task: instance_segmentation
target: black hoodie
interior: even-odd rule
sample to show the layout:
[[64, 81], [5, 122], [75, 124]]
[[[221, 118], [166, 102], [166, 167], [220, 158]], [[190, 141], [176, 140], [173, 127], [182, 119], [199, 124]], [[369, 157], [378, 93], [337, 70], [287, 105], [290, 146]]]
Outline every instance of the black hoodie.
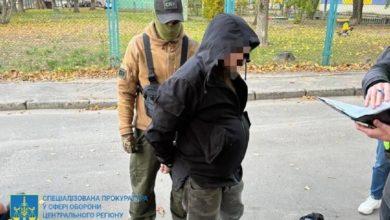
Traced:
[[[195, 56], [191, 58], [170, 78], [160, 87], [156, 101], [154, 114], [151, 125], [146, 133], [146, 138], [155, 149], [157, 157], [162, 164], [173, 164], [171, 175], [175, 189], [181, 187], [188, 175], [195, 180], [201, 187], [216, 187], [233, 185], [240, 181], [242, 177], [241, 163], [245, 155], [249, 139], [249, 128], [250, 124], [248, 116], [245, 110], [248, 93], [246, 83], [239, 77], [232, 81], [236, 91], [235, 93], [215, 76], [219, 61], [230, 53], [247, 45], [253, 49], [259, 45], [259, 38], [244, 20], [234, 15], [220, 14], [211, 21], [205, 33], [201, 44]], [[176, 147], [172, 144], [176, 135]]]

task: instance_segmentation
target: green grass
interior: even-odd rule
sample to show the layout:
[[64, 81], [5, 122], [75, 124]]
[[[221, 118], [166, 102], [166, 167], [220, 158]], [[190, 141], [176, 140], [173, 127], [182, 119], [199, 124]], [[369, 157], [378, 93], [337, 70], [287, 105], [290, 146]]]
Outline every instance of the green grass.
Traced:
[[[78, 14], [67, 9], [56, 12], [49, 10], [29, 10], [25, 13], [13, 16], [10, 25], [0, 25], [0, 72], [15, 70], [26, 72], [41, 71], [72, 71], [81, 68], [104, 68], [109, 65], [108, 54], [108, 23], [104, 9], [92, 11], [84, 9]], [[270, 45], [266, 47], [260, 47], [253, 52], [252, 57], [253, 62], [260, 65], [273, 63], [273, 58], [279, 53], [285, 51], [292, 51], [297, 59], [296, 63], [321, 63], [325, 29], [325, 21], [309, 21], [297, 26], [291, 22], [277, 23], [270, 23], [269, 35]], [[366, 26], [362, 25], [355, 28], [350, 37], [335, 36], [334, 45], [334, 54], [332, 60], [332, 65], [347, 64], [357, 64], [366, 62], [368, 59], [375, 60], [378, 55], [390, 41], [390, 26]], [[125, 11], [120, 13], [120, 43], [121, 51], [123, 54], [129, 41], [134, 35], [141, 33], [148, 23], [154, 19], [153, 13], [138, 13]], [[185, 31], [191, 37], [200, 42], [208, 22], [198, 17], [185, 22]]]

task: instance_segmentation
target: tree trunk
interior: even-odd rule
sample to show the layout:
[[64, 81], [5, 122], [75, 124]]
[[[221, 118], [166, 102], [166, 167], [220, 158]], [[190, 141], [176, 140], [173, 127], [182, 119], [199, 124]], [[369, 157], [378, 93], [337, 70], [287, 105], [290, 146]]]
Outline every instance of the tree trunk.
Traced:
[[95, 10], [96, 8], [96, 0], [91, 0], [91, 3], [90, 10]]
[[24, 0], [18, 0], [18, 12], [22, 12], [21, 13], [25, 12], [24, 5]]
[[252, 24], [255, 26], [257, 26], [258, 22], [258, 5], [260, 4], [256, 4], [255, 7], [255, 16]]
[[313, 20], [316, 12], [318, 8], [319, 2], [319, 0], [311, 0], [310, 3], [311, 3], [311, 7], [309, 11], [308, 12], [308, 18], [312, 20]]
[[79, 0], [74, 0], [74, 8], [73, 12], [75, 13], [79, 13], [80, 12], [79, 7]]
[[350, 20], [350, 24], [353, 25], [357, 25], [361, 23], [362, 19], [362, 15], [363, 7], [364, 3], [363, 0], [353, 0], [353, 9], [352, 16]]
[[257, 35], [259, 36], [260, 44], [260, 45], [267, 46], [268, 44], [268, 25], [269, 5], [269, 0], [259, 0], [258, 10], [257, 15], [258, 13], [258, 22], [256, 26]]
[[[56, 0], [52, 0], [52, 8], [54, 11], [58, 11], [59, 10], [57, 6]], [[63, 0], [59, 0], [61, 1]]]
[[353, 9], [351, 19], [357, 19], [358, 16], [357, 15], [358, 9], [357, 11], [358, 5], [358, 1], [360, 0], [353, 0]]
[[301, 24], [303, 19], [304, 9], [300, 7], [296, 6], [294, 8], [295, 15], [294, 16], [294, 24]]
[[39, 9], [46, 9], [46, 6], [44, 2], [42, 1], [44, 0], [37, 0], [36, 2], [38, 10]]
[[307, 18], [310, 20], [314, 20], [314, 18], [315, 12], [310, 11], [310, 12], [307, 13]]
[[363, 12], [364, 0], [360, 0], [362, 1], [359, 1], [358, 10], [358, 23], [360, 24], [362, 21], [363, 16]]
[[33, 8], [33, 4], [31, 0], [23, 0], [24, 9], [29, 9]]
[[2, 0], [2, 8], [0, 20], [0, 24], [6, 24], [10, 22], [10, 19], [12, 14], [13, 8], [12, 10], [13, 6], [12, 0]]
[[29, 9], [33, 9], [35, 6], [34, 7], [34, 2], [32, 0], [28, 0], [28, 7]]
[[7, 6], [7, 2], [6, 0], [2, 0], [2, 3], [0, 23], [3, 24], [8, 23], [6, 22], [5, 21], [6, 15], [8, 10]]
[[11, 0], [12, 8], [12, 12], [16, 13], [17, 11], [16, 0]]

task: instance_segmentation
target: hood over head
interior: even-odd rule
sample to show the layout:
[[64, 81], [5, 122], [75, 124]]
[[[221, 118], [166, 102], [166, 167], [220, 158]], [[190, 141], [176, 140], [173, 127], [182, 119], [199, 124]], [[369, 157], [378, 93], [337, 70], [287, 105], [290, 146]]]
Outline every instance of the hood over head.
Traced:
[[229, 53], [236, 52], [238, 48], [248, 47], [249, 46], [252, 50], [257, 47], [260, 43], [257, 35], [245, 21], [241, 18], [237, 16], [229, 14], [219, 14], [211, 21], [206, 30], [201, 44], [196, 54], [197, 57], [202, 60], [204, 71], [208, 76], [214, 67], [218, 65], [218, 60], [224, 59]]

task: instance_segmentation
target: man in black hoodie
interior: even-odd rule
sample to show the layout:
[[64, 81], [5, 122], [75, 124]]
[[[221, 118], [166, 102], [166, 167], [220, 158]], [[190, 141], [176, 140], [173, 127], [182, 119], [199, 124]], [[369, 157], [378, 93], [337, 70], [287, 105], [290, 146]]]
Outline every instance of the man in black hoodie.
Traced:
[[188, 213], [188, 219], [216, 219], [220, 217], [224, 219], [239, 219], [243, 213], [243, 205], [241, 201], [241, 193], [243, 188], [241, 163], [244, 157], [248, 145], [250, 121], [247, 114], [244, 110], [246, 106], [248, 90], [245, 82], [237, 72], [237, 66], [242, 66], [244, 62], [249, 61], [249, 51], [259, 46], [259, 38], [244, 20], [234, 15], [220, 14], [211, 21], [204, 35], [203, 40], [197, 53], [190, 59], [169, 79], [160, 87], [155, 105], [153, 120], [146, 134], [146, 138], [155, 149], [158, 160], [162, 163], [162, 172], [172, 172], [173, 187], [177, 189], [185, 186], [185, 192], [183, 204]]
[[[376, 63], [365, 76], [363, 80], [363, 90], [365, 94], [365, 105], [374, 108], [378, 107], [383, 102], [390, 102], [390, 46], [380, 56]], [[368, 128], [358, 124], [356, 124], [357, 129], [361, 131], [370, 137], [373, 138], [388, 142], [390, 141], [390, 125], [385, 124], [375, 119], [373, 123], [376, 128]], [[388, 178], [384, 189], [382, 200], [380, 215], [380, 220], [390, 220], [390, 178]], [[390, 152], [390, 151], [386, 150], [388, 157]], [[385, 146], [390, 144], [390, 143], [384, 143]]]

